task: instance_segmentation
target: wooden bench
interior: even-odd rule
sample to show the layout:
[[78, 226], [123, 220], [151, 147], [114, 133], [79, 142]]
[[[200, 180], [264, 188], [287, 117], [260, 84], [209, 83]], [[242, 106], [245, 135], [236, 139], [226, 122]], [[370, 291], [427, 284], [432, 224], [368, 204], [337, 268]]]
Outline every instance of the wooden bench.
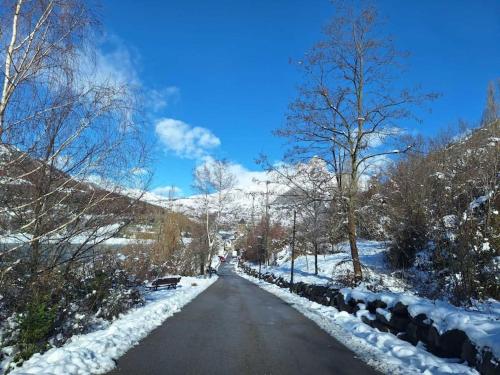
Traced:
[[159, 286], [167, 286], [167, 289], [173, 288], [175, 289], [180, 281], [182, 277], [172, 277], [168, 278], [158, 278], [152, 281], [151, 285], [149, 287], [150, 289], [157, 290]]

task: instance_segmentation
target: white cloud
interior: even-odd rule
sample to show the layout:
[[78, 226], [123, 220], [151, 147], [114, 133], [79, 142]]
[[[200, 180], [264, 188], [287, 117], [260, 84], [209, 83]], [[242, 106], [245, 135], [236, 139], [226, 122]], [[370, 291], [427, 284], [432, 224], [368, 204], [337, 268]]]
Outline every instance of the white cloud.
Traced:
[[176, 186], [170, 185], [168, 186], [163, 186], [157, 187], [151, 190], [152, 193], [159, 195], [163, 197], [172, 197], [180, 195], [182, 193], [182, 189]]
[[168, 151], [175, 153], [179, 157], [191, 159], [200, 159], [207, 155], [209, 151], [217, 147], [221, 144], [220, 139], [216, 136], [208, 129], [201, 127], [194, 127], [179, 120], [164, 118], [157, 121], [155, 129], [157, 135]]
[[386, 128], [374, 133], [365, 135], [365, 141], [369, 149], [370, 148], [376, 148], [381, 146], [385, 143], [387, 139], [396, 137], [405, 133], [404, 129], [397, 127], [386, 127]]
[[178, 101], [180, 97], [180, 89], [175, 86], [170, 86], [158, 90], [154, 89], [149, 91], [148, 94], [147, 105], [155, 112], [162, 110], [169, 106], [169, 105]]
[[103, 39], [98, 39], [95, 45], [89, 49], [80, 51], [77, 62], [79, 69], [80, 80], [77, 84], [82, 87], [85, 88], [89, 79], [93, 84], [110, 85], [121, 88], [126, 91], [133, 90], [137, 97], [142, 99], [141, 104], [146, 110], [154, 113], [159, 111], [178, 101], [180, 97], [180, 89], [175, 86], [169, 86], [162, 88], [151, 88], [144, 84], [140, 77], [141, 56], [136, 50], [128, 45], [118, 37], [113, 35], [108, 35]]
[[[229, 162], [228, 164], [227, 171], [235, 176], [235, 184], [234, 188], [240, 190], [247, 192], [264, 192], [266, 188], [265, 180], [273, 180], [268, 171], [253, 171], [248, 169], [242, 165], [234, 162]], [[207, 166], [211, 170], [214, 160], [210, 155], [203, 158], [203, 163], [196, 168], [201, 168]]]
[[79, 69], [80, 77], [79, 85], [86, 87], [89, 78], [93, 84], [140, 87], [141, 85], [137, 68], [139, 57], [117, 37], [108, 35], [105, 39], [98, 40], [96, 44], [87, 49], [80, 51], [76, 62]]

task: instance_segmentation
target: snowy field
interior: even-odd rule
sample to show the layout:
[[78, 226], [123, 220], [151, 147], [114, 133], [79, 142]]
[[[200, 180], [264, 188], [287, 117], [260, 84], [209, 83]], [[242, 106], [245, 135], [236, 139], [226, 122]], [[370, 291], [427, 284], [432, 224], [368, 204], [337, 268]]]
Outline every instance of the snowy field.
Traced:
[[[294, 272], [294, 282], [303, 282], [309, 284], [323, 285], [328, 283], [340, 276], [345, 275], [348, 271], [352, 272], [352, 266], [349, 245], [348, 241], [337, 245], [334, 254], [318, 255], [318, 275], [314, 275], [314, 256], [310, 255], [306, 255], [300, 256], [295, 259]], [[384, 242], [363, 240], [358, 240], [358, 248], [361, 262], [364, 268], [363, 271], [368, 279], [376, 281], [377, 287], [394, 292], [399, 292], [408, 289], [402, 280], [396, 278], [390, 275], [387, 269], [385, 262], [386, 246]], [[262, 273], [270, 272], [279, 277], [289, 280], [291, 267], [290, 254], [288, 250], [285, 250], [278, 254], [277, 266], [262, 266]], [[258, 265], [250, 264], [251, 268], [258, 269]]]
[[165, 320], [181, 310], [184, 306], [217, 280], [216, 276], [211, 278], [191, 277], [183, 277], [177, 289], [161, 289], [146, 294], [146, 306], [135, 308], [119, 317], [105, 328], [88, 334], [75, 336], [63, 346], [58, 348], [53, 348], [43, 354], [36, 354], [21, 366], [9, 374], [52, 374], [57, 375], [80, 374], [100, 374], [105, 373], [115, 367], [115, 361], [128, 350], [136, 345], [154, 329], [162, 324]]
[[414, 346], [389, 333], [383, 333], [361, 322], [359, 318], [344, 312], [339, 312], [335, 307], [325, 306], [293, 294], [287, 290], [245, 274], [238, 269], [239, 275], [280, 298], [317, 324], [324, 330], [354, 352], [361, 359], [383, 373], [392, 374], [423, 374], [430, 375], [459, 374], [478, 374], [477, 371], [454, 360], [439, 358], [428, 352], [420, 346]]

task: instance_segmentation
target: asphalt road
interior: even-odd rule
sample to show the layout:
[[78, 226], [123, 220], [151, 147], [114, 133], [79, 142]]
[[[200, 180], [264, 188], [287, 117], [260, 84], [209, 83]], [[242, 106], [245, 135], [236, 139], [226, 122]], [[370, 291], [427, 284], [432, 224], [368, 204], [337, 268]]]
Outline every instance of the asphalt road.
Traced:
[[219, 271], [220, 278], [179, 313], [174, 315], [118, 360], [116, 369], [109, 374], [143, 375], [178, 374], [186, 375], [193, 374], [270, 374], [327, 374], [352, 375], [377, 374], [377, 372], [356, 358], [354, 354], [285, 302], [235, 274], [227, 265]]

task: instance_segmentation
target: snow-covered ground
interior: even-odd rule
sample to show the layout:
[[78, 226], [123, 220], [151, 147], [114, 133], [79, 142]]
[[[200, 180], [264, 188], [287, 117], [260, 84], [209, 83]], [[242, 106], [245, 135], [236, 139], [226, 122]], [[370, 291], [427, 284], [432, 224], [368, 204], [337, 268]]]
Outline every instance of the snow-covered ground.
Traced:
[[[300, 256], [295, 259], [294, 270], [294, 282], [303, 282], [309, 284], [323, 285], [331, 282], [340, 276], [345, 275], [348, 271], [352, 272], [352, 265], [348, 241], [335, 246], [335, 254], [318, 255], [318, 275], [314, 275], [314, 256], [310, 255], [306, 255]], [[358, 248], [361, 262], [364, 268], [363, 271], [368, 278], [376, 281], [377, 287], [395, 292], [400, 292], [408, 288], [401, 279], [391, 276], [386, 265], [385, 260], [387, 249], [384, 242], [363, 240], [358, 240]], [[285, 249], [284, 251], [278, 254], [277, 266], [262, 266], [262, 273], [269, 272], [288, 280], [290, 279], [291, 263], [289, 250]], [[258, 269], [258, 265], [251, 265], [253, 268]]]
[[440, 358], [433, 355], [420, 346], [414, 346], [389, 333], [383, 333], [363, 323], [358, 317], [344, 312], [340, 312], [334, 307], [324, 306], [294, 294], [285, 289], [247, 275], [238, 269], [239, 274], [246, 279], [256, 284], [260, 287], [282, 299], [317, 324], [323, 329], [353, 351], [360, 358], [383, 373], [392, 374], [424, 374], [429, 375], [458, 374], [479, 374], [476, 370], [456, 362], [457, 360]]
[[[398, 293], [384, 292], [374, 293], [362, 288], [345, 288], [340, 290], [346, 299], [351, 297], [358, 301], [363, 301], [367, 302], [377, 300], [385, 302], [388, 308], [394, 307], [399, 302], [408, 307], [409, 314], [413, 317], [424, 314], [432, 321], [432, 325], [437, 328], [440, 334], [453, 329], [458, 329], [466, 333], [470, 340], [477, 346], [481, 348], [485, 347], [489, 347], [498, 359], [500, 356], [500, 304], [498, 301], [489, 303], [489, 309], [482, 308], [481, 311], [472, 311], [462, 308], [454, 306], [444, 301], [434, 300], [418, 297], [409, 293]], [[379, 308], [381, 313], [385, 315], [387, 320], [390, 320], [390, 312]], [[362, 309], [358, 314], [368, 314], [368, 311]]]
[[81, 374], [100, 374], [108, 372], [115, 366], [115, 360], [122, 355], [170, 317], [217, 280], [217, 276], [211, 278], [191, 277], [183, 277], [177, 289], [162, 289], [147, 294], [145, 306], [134, 309], [122, 315], [105, 328], [83, 335], [74, 336], [64, 346], [57, 348], [53, 348], [42, 354], [36, 354], [21, 366], [9, 374], [52, 374], [56, 375]]
[[[91, 230], [74, 235], [69, 238], [67, 242], [75, 245], [86, 244], [91, 245], [98, 244], [112, 246], [136, 244], [150, 244], [154, 242], [151, 240], [147, 240], [119, 237], [115, 237], [119, 232], [121, 225], [120, 223], [116, 223]], [[16, 233], [12, 234], [8, 234], [0, 235], [0, 244], [15, 245], [29, 243], [33, 236], [28, 233]], [[57, 233], [50, 236], [43, 237], [42, 240], [51, 243], [58, 243], [69, 236], [65, 233], [61, 234]]]

